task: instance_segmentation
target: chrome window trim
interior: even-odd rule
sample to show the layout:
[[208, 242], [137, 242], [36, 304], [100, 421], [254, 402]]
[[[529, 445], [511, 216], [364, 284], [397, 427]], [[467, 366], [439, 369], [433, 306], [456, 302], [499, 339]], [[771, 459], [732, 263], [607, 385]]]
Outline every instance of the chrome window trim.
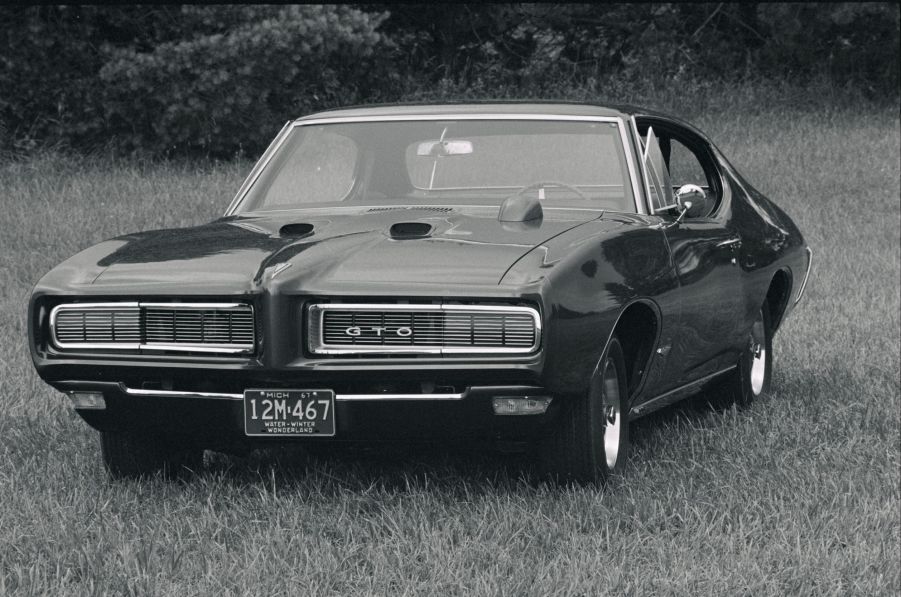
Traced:
[[[643, 191], [643, 205], [646, 206], [647, 212], [645, 213], [656, 215], [656, 213], [650, 201], [650, 182], [648, 178], [646, 169], [642, 164], [641, 173], [644, 184]], [[635, 152], [639, 157], [642, 155], [641, 138], [637, 126], [636, 118], [634, 115], [629, 118], [635, 144]]]
[[[225, 303], [203, 302], [182, 303], [176, 302], [98, 302], [96, 303], [65, 303], [55, 306], [51, 311], [49, 320], [50, 340], [54, 347], [60, 350], [131, 350], [164, 352], [168, 351], [225, 354], [251, 354], [256, 344], [256, 326], [255, 311], [252, 304], [235, 302]], [[149, 343], [119, 342], [62, 342], [58, 340], [56, 332], [57, 317], [60, 312], [68, 310], [80, 311], [100, 310], [107, 311], [112, 310], [125, 311], [136, 310], [139, 316], [143, 308], [160, 308], [190, 310], [249, 310], [253, 323], [253, 339], [250, 344], [174, 343], [155, 342]]]
[[633, 191], [633, 200], [635, 204], [637, 213], [641, 215], [646, 215], [652, 212], [645, 210], [645, 202], [643, 199], [637, 174], [637, 168], [634, 158], [634, 151], [626, 133], [626, 125], [619, 119], [619, 129], [628, 169]]
[[292, 128], [293, 121], [289, 120], [283, 126], [245, 178], [231, 202], [225, 213], [228, 215], [232, 213], [246, 193], [259, 176], [261, 171], [265, 168]]
[[[615, 188], [620, 189], [625, 187], [621, 184], [611, 184], [573, 183], [571, 186], [582, 188], [600, 189], [605, 188]], [[414, 186], [415, 189], [421, 191], [437, 191], [442, 192], [446, 191], [450, 192], [457, 191], [471, 191], [473, 187], [436, 187], [429, 189], [426, 187], [418, 187]], [[477, 188], [480, 190], [491, 191], [501, 191], [522, 189], [522, 186], [485, 186]], [[429, 207], [429, 204], [419, 204], [423, 207]], [[378, 210], [382, 206], [373, 206]], [[565, 207], [559, 209], [566, 209]], [[601, 208], [595, 208], [600, 210]]]
[[[435, 304], [431, 305], [424, 304], [372, 303], [357, 304], [351, 303], [314, 303], [308, 306], [307, 337], [307, 347], [313, 353], [319, 355], [389, 354], [432, 355], [521, 355], [532, 354], [538, 351], [541, 344], [542, 329], [541, 318], [536, 308], [523, 306]], [[466, 311], [478, 311], [498, 313], [526, 313], [532, 317], [535, 333], [534, 343], [528, 347], [473, 347], [469, 346], [449, 347], [431, 345], [415, 346], [353, 346], [328, 344], [323, 341], [323, 313], [328, 310], [363, 311], [417, 311], [421, 312]]]
[[631, 127], [633, 131], [636, 144], [636, 149], [641, 159], [639, 161], [642, 165], [642, 174], [644, 183], [645, 201], [643, 202], [647, 207], [647, 214], [657, 215], [661, 213], [665, 213], [678, 205], [675, 203], [667, 206], [663, 206], [656, 208], [652, 205], [651, 198], [650, 187], [651, 183], [648, 174], [648, 169], [644, 163], [646, 159], [648, 148], [643, 146], [643, 143], [637, 127], [636, 117], [634, 115], [630, 117]]
[[340, 124], [364, 122], [440, 121], [445, 120], [506, 120], [588, 122], [601, 122], [616, 123], [620, 134], [621, 148], [625, 157], [633, 194], [633, 199], [637, 213], [644, 215], [648, 213], [645, 209], [632, 153], [626, 130], [627, 125], [622, 118], [610, 116], [577, 116], [573, 115], [517, 113], [484, 114], [440, 114], [337, 117], [302, 119], [287, 123], [251, 171], [223, 216], [230, 216], [235, 213], [268, 164], [288, 137], [288, 133], [296, 127], [329, 124]]
[[[379, 206], [373, 205], [338, 206], [326, 207], [299, 207], [259, 210], [252, 212], [256, 215], [261, 214], [292, 212], [313, 212], [317, 215], [323, 215], [346, 212], [358, 212], [362, 209], [375, 208], [388, 210], [394, 208], [438, 207], [440, 204], [384, 204]], [[636, 212], [626, 212], [598, 207], [585, 208], [579, 207], [565, 207], [543, 206], [544, 211], [587, 211], [601, 213], [614, 213], [633, 214]], [[447, 207], [453, 209], [460, 209], [475, 208], [495, 210], [495, 215], [500, 206], [482, 203], [465, 204], [461, 203], [441, 203], [440, 207]], [[240, 226], [245, 223], [233, 223], [233, 225]]]

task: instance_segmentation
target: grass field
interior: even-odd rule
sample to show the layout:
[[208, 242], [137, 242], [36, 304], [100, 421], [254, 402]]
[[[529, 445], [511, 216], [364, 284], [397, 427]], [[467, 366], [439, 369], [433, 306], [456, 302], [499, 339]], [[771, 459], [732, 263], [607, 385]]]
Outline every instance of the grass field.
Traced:
[[777, 201], [799, 223], [814, 251], [814, 271], [804, 300], [775, 339], [776, 369], [772, 394], [746, 411], [718, 413], [696, 403], [676, 406], [634, 424], [632, 457], [625, 474], [605, 488], [560, 489], [526, 484], [505, 459], [462, 454], [405, 453], [322, 460], [289, 453], [212, 459], [206, 472], [187, 483], [109, 482], [102, 468], [96, 435], [72, 413], [64, 397], [42, 384], [33, 371], [26, 345], [25, 308], [30, 288], [45, 271], [76, 251], [102, 239], [130, 231], [203, 222], [222, 212], [250, 164], [151, 164], [46, 155], [0, 165], [0, 338], [0, 534], [0, 594], [240, 594], [543, 595], [548, 594], [897, 595], [901, 590], [901, 394], [899, 342], [901, 194], [898, 108], [880, 110], [759, 108], [742, 112], [715, 111], [695, 120], [759, 189]]

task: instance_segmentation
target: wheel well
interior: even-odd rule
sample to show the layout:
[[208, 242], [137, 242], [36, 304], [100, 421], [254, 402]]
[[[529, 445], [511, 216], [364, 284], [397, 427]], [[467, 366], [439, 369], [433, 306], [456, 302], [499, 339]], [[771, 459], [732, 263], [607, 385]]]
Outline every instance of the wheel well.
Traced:
[[651, 355], [658, 331], [658, 325], [656, 313], [651, 307], [643, 303], [634, 303], [627, 307], [617, 322], [614, 332], [617, 336], [622, 346], [630, 397], [638, 389], [647, 371]]
[[766, 298], [770, 313], [770, 319], [772, 331], [775, 332], [781, 323], [782, 317], [788, 304], [788, 300], [790, 293], [791, 284], [789, 274], [782, 270], [778, 270], [774, 275], [767, 292]]

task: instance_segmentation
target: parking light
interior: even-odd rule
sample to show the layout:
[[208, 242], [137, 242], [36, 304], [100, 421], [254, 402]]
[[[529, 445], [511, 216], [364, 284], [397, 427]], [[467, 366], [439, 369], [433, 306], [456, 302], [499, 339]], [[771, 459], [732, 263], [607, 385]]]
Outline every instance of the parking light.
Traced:
[[544, 414], [553, 398], [546, 396], [528, 396], [524, 397], [502, 396], [493, 397], [493, 407], [495, 415], [523, 415]]
[[78, 409], [95, 410], [104, 410], [106, 407], [103, 394], [99, 392], [71, 391], [68, 394], [73, 404], [74, 408]]

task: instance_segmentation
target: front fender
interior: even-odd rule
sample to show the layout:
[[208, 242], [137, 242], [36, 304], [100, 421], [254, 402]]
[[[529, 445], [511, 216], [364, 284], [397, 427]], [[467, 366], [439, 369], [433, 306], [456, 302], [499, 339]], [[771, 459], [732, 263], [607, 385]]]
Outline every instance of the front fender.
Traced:
[[586, 391], [593, 372], [621, 316], [627, 307], [639, 301], [648, 304], [658, 318], [653, 342], [667, 340], [680, 313], [676, 290], [678, 286], [664, 234], [643, 216], [617, 215], [585, 224], [534, 249], [515, 264], [504, 277], [504, 282], [530, 282], [540, 286], [545, 312], [546, 363], [543, 376], [546, 387], [557, 394], [574, 394]]

